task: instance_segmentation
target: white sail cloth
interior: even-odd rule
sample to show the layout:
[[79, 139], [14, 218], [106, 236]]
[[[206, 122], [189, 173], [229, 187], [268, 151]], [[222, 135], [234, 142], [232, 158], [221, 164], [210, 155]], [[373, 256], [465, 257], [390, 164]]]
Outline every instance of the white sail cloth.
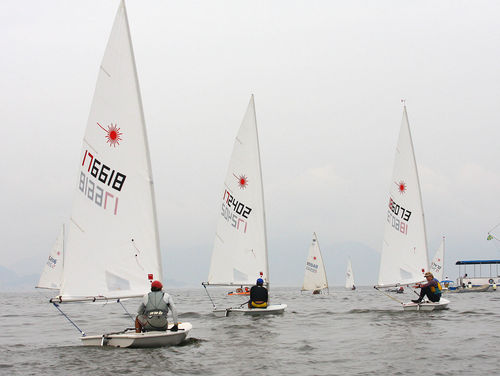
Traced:
[[407, 114], [405, 106], [396, 152], [394, 166], [385, 216], [385, 227], [378, 282], [378, 286], [388, 286], [409, 284], [422, 281], [424, 272], [429, 271], [428, 262], [426, 234], [419, 179]]
[[67, 239], [63, 282], [60, 294], [63, 300], [77, 300], [98, 296], [112, 298], [119, 297], [140, 296], [150, 289], [150, 278], [162, 280], [161, 264], [152, 175], [145, 124], [125, 5], [122, 1], [119, 7], [100, 68], [83, 142], [73, 205]]
[[347, 265], [346, 274], [346, 278], [345, 287], [349, 289], [351, 289], [355, 286], [354, 277], [353, 271], [352, 268], [351, 260], [349, 258]]
[[324, 264], [319, 244], [317, 237], [315, 233], [313, 233], [312, 241], [309, 249], [305, 267], [305, 271], [304, 280], [302, 288], [302, 291], [319, 290], [323, 289], [328, 288], [327, 278]]
[[59, 290], [61, 287], [64, 263], [64, 236], [65, 238], [64, 224], [50, 253], [47, 261], [42, 272], [40, 279], [36, 287], [38, 288], [42, 288]]
[[220, 193], [217, 228], [208, 278], [208, 284], [233, 285], [254, 285], [257, 278], [262, 277], [267, 285], [269, 278], [264, 201], [258, 136], [254, 99], [252, 95], [245, 115], [235, 140], [223, 188]]
[[443, 236], [440, 246], [436, 252], [436, 253], [432, 261], [430, 266], [430, 270], [433, 274], [435, 278], [441, 281], [443, 280], [444, 266], [444, 261], [445, 243], [445, 239]]

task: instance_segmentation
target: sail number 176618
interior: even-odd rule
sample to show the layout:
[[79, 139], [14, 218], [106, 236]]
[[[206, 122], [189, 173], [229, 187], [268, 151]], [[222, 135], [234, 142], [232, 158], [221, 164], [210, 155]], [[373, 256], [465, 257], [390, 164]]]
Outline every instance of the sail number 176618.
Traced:
[[[111, 168], [97, 159], [86, 149], [82, 162], [83, 169], [80, 172], [80, 177], [78, 186], [80, 191], [91, 201], [105, 210], [109, 208], [116, 216], [118, 208], [118, 195], [125, 183], [126, 176], [118, 171]], [[88, 162], [88, 167], [84, 164]]]

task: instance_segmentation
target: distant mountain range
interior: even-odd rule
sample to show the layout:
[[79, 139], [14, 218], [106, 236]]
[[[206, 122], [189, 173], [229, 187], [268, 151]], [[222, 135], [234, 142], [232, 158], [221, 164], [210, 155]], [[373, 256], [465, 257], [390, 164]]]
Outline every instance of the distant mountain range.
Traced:
[[15, 272], [5, 267], [0, 265], [0, 291], [20, 291], [32, 291], [37, 283], [40, 276], [35, 274], [25, 275], [19, 275]]

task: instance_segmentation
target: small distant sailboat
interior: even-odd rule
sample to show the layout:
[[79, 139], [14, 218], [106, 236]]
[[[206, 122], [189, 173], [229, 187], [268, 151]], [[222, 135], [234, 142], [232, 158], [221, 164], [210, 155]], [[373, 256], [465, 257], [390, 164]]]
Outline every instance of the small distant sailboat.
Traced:
[[45, 265], [39, 281], [36, 287], [37, 288], [60, 290], [62, 281], [62, 276], [64, 264], [64, 248], [65, 226], [63, 225], [60, 233], [50, 253], [47, 261]]
[[207, 282], [202, 283], [213, 305], [214, 313], [219, 316], [226, 316], [234, 314], [259, 315], [283, 313], [287, 306], [285, 304], [269, 305], [265, 308], [246, 308], [246, 302], [236, 307], [222, 308], [217, 307], [208, 293], [207, 286], [232, 286], [249, 287], [255, 285], [257, 278], [262, 278], [269, 291], [270, 281], [268, 261], [266, 225], [260, 155], [254, 99], [252, 94], [246, 113], [236, 137], [224, 184], [224, 189], [221, 195], [221, 210], [219, 216], [208, 278]]
[[443, 235], [442, 241], [431, 263], [430, 270], [431, 272], [438, 281], [443, 281], [444, 265], [445, 242], [445, 238]]
[[[412, 139], [406, 109], [404, 105], [403, 116], [396, 153], [390, 192], [385, 220], [384, 240], [383, 244], [379, 271], [378, 284], [375, 288], [380, 291], [379, 288], [406, 286], [425, 281], [424, 275], [429, 269], [426, 234], [420, 186]], [[449, 301], [442, 297], [438, 303], [424, 301], [420, 303], [401, 303], [404, 310], [435, 310], [447, 308]], [[391, 299], [397, 300], [390, 295]]]
[[354, 275], [353, 273], [351, 259], [349, 258], [348, 260], [346, 273], [346, 277], [345, 288], [348, 289], [352, 290], [356, 290], [356, 288], [354, 280]]
[[125, 4], [122, 0], [119, 6], [105, 53], [101, 64], [91, 109], [84, 136], [75, 194], [64, 249], [64, 266], [57, 270], [62, 274], [61, 279], [44, 269], [39, 286], [55, 286], [60, 293], [49, 301], [80, 331], [83, 345], [91, 346], [140, 347], [154, 347], [180, 344], [184, 340], [192, 327], [190, 323], [181, 323], [178, 331], [153, 331], [135, 334], [135, 328], [128, 328], [121, 332], [87, 336], [61, 309], [60, 304], [71, 302], [119, 302], [126, 298], [141, 297], [150, 290], [152, 279], [162, 280], [161, 259], [152, 172], [145, 124]]
[[325, 290], [328, 291], [328, 283], [324, 264], [319, 244], [316, 233], [313, 234], [312, 242], [310, 246], [306, 262], [304, 280], [301, 291], [313, 291], [313, 294], [318, 294]]

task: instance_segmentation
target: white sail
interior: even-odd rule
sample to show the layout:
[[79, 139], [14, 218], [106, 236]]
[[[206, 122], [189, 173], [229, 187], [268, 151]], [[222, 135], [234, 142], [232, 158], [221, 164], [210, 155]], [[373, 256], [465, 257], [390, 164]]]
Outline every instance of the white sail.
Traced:
[[353, 274], [351, 261], [352, 260], [348, 259], [346, 274], [346, 278], [345, 287], [349, 289], [352, 289], [355, 285], [354, 278], [354, 274]]
[[42, 272], [40, 279], [36, 287], [39, 288], [54, 289], [58, 290], [61, 288], [63, 267], [64, 267], [64, 235], [65, 237], [64, 224], [50, 253], [47, 261]]
[[405, 106], [403, 116], [396, 153], [393, 173], [390, 185], [390, 190], [385, 217], [385, 227], [378, 282], [378, 286], [385, 286], [409, 284], [424, 280], [424, 272], [429, 270], [428, 263], [426, 235], [420, 187], [417, 168], [406, 109]]
[[235, 141], [223, 188], [220, 193], [220, 202], [217, 227], [208, 280], [208, 284], [231, 285], [254, 285], [257, 278], [262, 277], [267, 285], [269, 280], [264, 201], [259, 146], [254, 99], [252, 95], [245, 115]]
[[303, 282], [302, 291], [319, 290], [323, 289], [328, 288], [327, 278], [325, 269], [318, 240], [316, 235], [314, 232], [311, 245], [310, 245], [305, 267], [304, 284]]
[[430, 270], [433, 274], [435, 278], [442, 282], [443, 279], [444, 267], [444, 263], [445, 241], [445, 237], [443, 237], [440, 246], [436, 252], [436, 253], [432, 261], [430, 266]]
[[125, 5], [122, 1], [119, 7], [100, 68], [95, 91], [84, 137], [66, 246], [63, 282], [60, 293], [62, 301], [83, 300], [89, 297], [101, 297], [112, 298], [140, 296], [150, 289], [149, 278], [162, 279], [161, 262], [151, 166], [144, 118]]

